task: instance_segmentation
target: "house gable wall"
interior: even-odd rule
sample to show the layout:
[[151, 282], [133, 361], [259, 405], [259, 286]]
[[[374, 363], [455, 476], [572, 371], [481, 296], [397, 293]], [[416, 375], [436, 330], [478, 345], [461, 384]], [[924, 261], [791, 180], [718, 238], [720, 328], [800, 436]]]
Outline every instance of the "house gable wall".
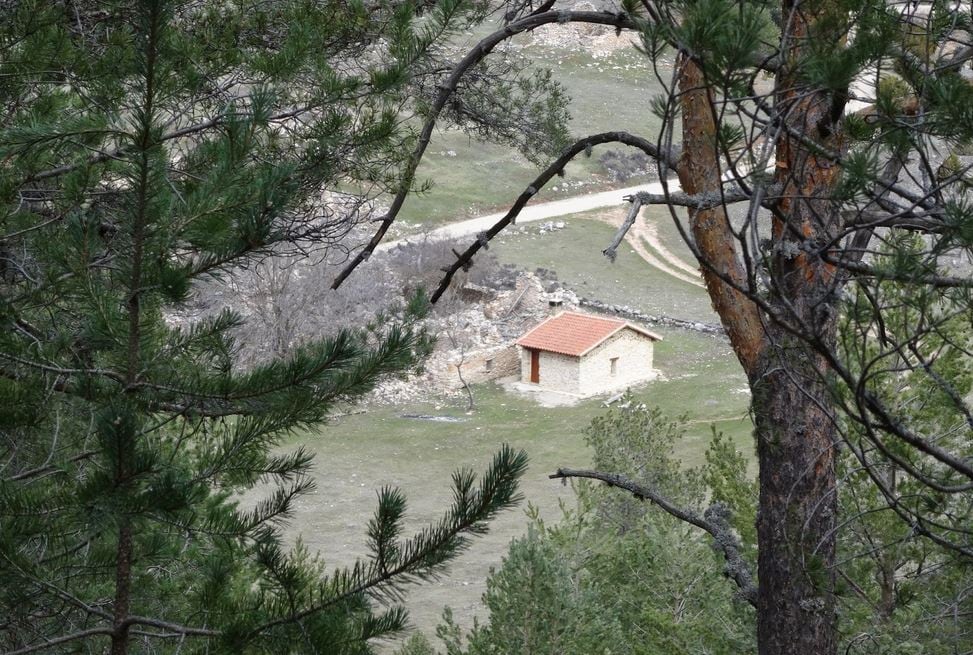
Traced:
[[[654, 344], [651, 339], [633, 330], [625, 328], [613, 335], [580, 359], [580, 376], [579, 393], [586, 395], [619, 389], [655, 378], [657, 374], [653, 369]], [[612, 358], [617, 358], [616, 371], [612, 374], [611, 362]]]

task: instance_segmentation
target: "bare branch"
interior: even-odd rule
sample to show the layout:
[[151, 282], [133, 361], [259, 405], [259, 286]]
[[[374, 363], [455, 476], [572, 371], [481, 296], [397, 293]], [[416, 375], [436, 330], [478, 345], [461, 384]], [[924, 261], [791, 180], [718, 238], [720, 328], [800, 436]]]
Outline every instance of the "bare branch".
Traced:
[[724, 571], [725, 575], [733, 580], [739, 588], [741, 596], [755, 608], [757, 604], [757, 588], [748, 563], [741, 554], [742, 545], [729, 524], [729, 510], [724, 503], [714, 503], [707, 509], [702, 518], [690, 511], [678, 507], [662, 495], [623, 476], [591, 470], [559, 468], [556, 473], [550, 475], [549, 479], [586, 478], [598, 480], [612, 487], [617, 487], [630, 492], [639, 500], [648, 500], [675, 518], [699, 528], [710, 534], [714, 542], [714, 547], [721, 551], [726, 560]]
[[88, 638], [89, 637], [99, 635], [109, 636], [113, 634], [113, 630], [105, 627], [84, 630], [69, 634], [46, 641], [42, 643], [7, 652], [6, 655], [24, 655], [48, 649], [70, 642]]
[[901, 273], [891, 270], [878, 270], [871, 266], [859, 263], [850, 259], [840, 259], [829, 256], [824, 252], [822, 259], [837, 266], [857, 275], [910, 284], [925, 285], [937, 288], [973, 288], [973, 278], [937, 275], [932, 273], [913, 274], [909, 273]]
[[[160, 620], [137, 616], [129, 616], [121, 626], [126, 627], [133, 625], [145, 625], [165, 629], [176, 634], [170, 635], [147, 635], [149, 636], [165, 638], [176, 636], [197, 636], [212, 637], [221, 636], [221, 632], [216, 630], [184, 626]], [[29, 646], [6, 653], [6, 655], [24, 655], [56, 647], [60, 645], [98, 635], [111, 636], [116, 632], [117, 628], [99, 627], [72, 633], [51, 639], [42, 643]]]
[[[10, 481], [20, 481], [61, 470], [58, 466], [50, 464], [46, 464], [14, 475], [9, 478]], [[66, 460], [73, 463], [88, 459], [97, 454], [97, 451], [90, 450], [86, 450]]]
[[[636, 195], [643, 204], [661, 204], [685, 207], [702, 210], [739, 202], [751, 201], [751, 194], [738, 187], [736, 188], [713, 194], [703, 193], [691, 195], [683, 192], [671, 192], [660, 194], [654, 194], [646, 192], [640, 192]], [[766, 195], [772, 196], [780, 190], [779, 185], [774, 185], [766, 190]]]
[[454, 275], [468, 265], [474, 255], [507, 226], [515, 222], [516, 218], [532, 197], [556, 175], [562, 172], [564, 168], [574, 157], [596, 145], [615, 142], [638, 148], [653, 158], [665, 161], [671, 166], [676, 167], [669, 153], [664, 152], [645, 139], [623, 132], [607, 132], [586, 137], [576, 142], [564, 151], [561, 156], [550, 165], [527, 186], [504, 217], [487, 230], [480, 233], [475, 241], [445, 270], [445, 274], [431, 300], [434, 304], [447, 289]]
[[221, 631], [210, 629], [189, 626], [185, 626], [157, 619], [146, 617], [131, 615], [125, 620], [125, 624], [129, 626], [134, 625], [142, 625], [154, 627], [167, 630], [182, 635], [212, 637], [216, 637], [223, 634]]
[[624, 199], [630, 202], [631, 206], [625, 220], [616, 232], [609, 246], [603, 250], [603, 253], [610, 261], [615, 262], [618, 247], [631, 227], [633, 226], [637, 219], [641, 210], [643, 202], [639, 194], [632, 196], [628, 196]]

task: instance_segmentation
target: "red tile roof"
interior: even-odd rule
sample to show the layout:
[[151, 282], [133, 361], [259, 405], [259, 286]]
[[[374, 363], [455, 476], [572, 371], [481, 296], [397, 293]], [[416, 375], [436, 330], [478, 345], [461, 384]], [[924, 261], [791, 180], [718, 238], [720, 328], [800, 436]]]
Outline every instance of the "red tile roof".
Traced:
[[594, 348], [621, 329], [629, 328], [654, 340], [662, 340], [659, 336], [649, 331], [622, 320], [606, 318], [572, 312], [564, 312], [548, 319], [521, 337], [516, 343], [524, 347], [573, 356], [582, 356]]

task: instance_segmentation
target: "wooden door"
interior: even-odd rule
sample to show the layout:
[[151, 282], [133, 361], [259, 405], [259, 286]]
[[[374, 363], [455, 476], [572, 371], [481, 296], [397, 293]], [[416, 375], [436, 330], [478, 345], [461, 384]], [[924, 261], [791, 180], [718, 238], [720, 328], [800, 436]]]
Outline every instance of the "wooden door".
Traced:
[[539, 383], [539, 350], [531, 350], [530, 353], [531, 360], [530, 367], [530, 377], [529, 379], [531, 383]]

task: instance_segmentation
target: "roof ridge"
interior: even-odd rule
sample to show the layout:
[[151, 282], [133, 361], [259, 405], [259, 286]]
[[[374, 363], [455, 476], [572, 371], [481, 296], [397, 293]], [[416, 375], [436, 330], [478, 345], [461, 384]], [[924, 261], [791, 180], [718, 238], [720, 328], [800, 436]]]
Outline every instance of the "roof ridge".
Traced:
[[624, 319], [608, 317], [568, 310], [562, 310], [557, 314], [546, 319], [523, 335], [516, 343], [524, 347], [572, 356], [583, 356], [615, 334], [626, 328], [658, 341], [661, 337]]

